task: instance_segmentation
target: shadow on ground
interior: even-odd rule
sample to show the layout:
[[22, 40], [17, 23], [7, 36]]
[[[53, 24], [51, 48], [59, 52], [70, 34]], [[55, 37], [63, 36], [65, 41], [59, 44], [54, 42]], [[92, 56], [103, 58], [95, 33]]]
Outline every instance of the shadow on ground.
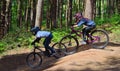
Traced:
[[0, 67], [1, 71], [11, 71], [23, 65], [26, 65], [25, 60], [27, 54], [20, 54], [18, 55], [11, 55], [5, 56], [0, 59]]
[[45, 69], [54, 65], [54, 63], [58, 60], [53, 57], [44, 57], [43, 60], [41, 67], [37, 69], [31, 69], [31, 68], [27, 66], [26, 61], [26, 56], [29, 54], [25, 53], [27, 54], [23, 54], [9, 55], [5, 56], [0, 59], [0, 71], [35, 71], [39, 70], [37, 71]]
[[119, 43], [109, 42], [108, 46], [117, 46], [115, 47], [120, 46], [120, 43], [118, 44]]

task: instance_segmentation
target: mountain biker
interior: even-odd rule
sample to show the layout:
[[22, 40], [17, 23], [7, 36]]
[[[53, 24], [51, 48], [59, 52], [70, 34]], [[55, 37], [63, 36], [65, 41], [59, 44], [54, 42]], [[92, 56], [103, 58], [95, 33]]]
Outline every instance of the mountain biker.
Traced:
[[74, 23], [73, 27], [77, 27], [82, 25], [86, 26], [82, 29], [83, 37], [83, 41], [80, 43], [85, 44], [87, 43], [86, 35], [89, 35], [89, 32], [96, 27], [95, 22], [89, 19], [83, 17], [82, 13], [79, 12], [74, 15], [75, 21], [75, 25]]
[[[37, 42], [39, 42], [41, 38], [45, 38], [44, 42], [43, 43], [43, 44], [45, 48], [45, 52], [47, 52], [49, 49], [51, 53], [50, 52], [50, 56], [53, 56], [55, 54], [55, 50], [51, 47], [48, 45], [50, 44], [53, 37], [52, 33], [48, 31], [43, 31], [38, 28], [40, 27], [34, 27], [30, 30], [33, 34], [34, 35], [36, 36], [36, 39], [31, 43], [32, 45], [36, 43]], [[49, 56], [49, 55], [48, 54], [48, 56]]]

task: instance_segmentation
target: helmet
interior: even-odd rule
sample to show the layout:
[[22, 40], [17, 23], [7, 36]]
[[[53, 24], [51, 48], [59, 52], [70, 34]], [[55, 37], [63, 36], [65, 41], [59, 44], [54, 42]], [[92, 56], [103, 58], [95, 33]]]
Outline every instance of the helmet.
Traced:
[[82, 16], [83, 18], [82, 13], [78, 12], [80, 13], [77, 13], [73, 16], [77, 19], [82, 18]]
[[40, 31], [39, 27], [33, 27], [30, 31], [35, 35], [38, 31]]

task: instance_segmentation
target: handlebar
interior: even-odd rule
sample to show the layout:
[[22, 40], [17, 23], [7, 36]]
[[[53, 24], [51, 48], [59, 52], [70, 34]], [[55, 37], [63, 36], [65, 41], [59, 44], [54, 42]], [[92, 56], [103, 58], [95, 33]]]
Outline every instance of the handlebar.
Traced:
[[72, 26], [70, 26], [70, 28], [75, 28]]
[[76, 33], [74, 34], [80, 35], [82, 32], [79, 30], [74, 29], [77, 28], [72, 26], [69, 28], [71, 29], [71, 33]]
[[77, 31], [73, 28], [76, 28], [72, 26], [69, 28], [71, 29], [71, 33], [75, 33]]
[[70, 26], [71, 30], [76, 30], [74, 28], [76, 27], [71, 26], [71, 28]]

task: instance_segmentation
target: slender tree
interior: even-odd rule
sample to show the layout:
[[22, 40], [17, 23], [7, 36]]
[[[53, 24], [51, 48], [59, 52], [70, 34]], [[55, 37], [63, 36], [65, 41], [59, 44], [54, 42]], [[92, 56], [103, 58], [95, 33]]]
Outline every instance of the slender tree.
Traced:
[[6, 12], [5, 14], [6, 8], [6, 1], [4, 0], [2, 0], [2, 9], [1, 14], [1, 18], [2, 22], [1, 20], [2, 33], [2, 37], [6, 34], [7, 30], [6, 31], [7, 24], [6, 26], [5, 20]]
[[25, 24], [27, 31], [28, 29], [28, 23], [30, 16], [30, 0], [27, 0], [27, 3], [25, 9]]
[[93, 7], [92, 5], [93, 9], [92, 7], [93, 11], [92, 10], [93, 13], [93, 20], [96, 16], [96, 0], [94, 0], [92, 1]]
[[73, 24], [72, 23], [72, 0], [70, 0], [69, 3], [69, 15], [70, 13], [69, 18], [69, 25]]
[[45, 18], [46, 22], [46, 28], [50, 29], [51, 23], [50, 10], [51, 7], [50, 0], [47, 0], [47, 2], [46, 0], [44, 4], [47, 4], [46, 7], [47, 8], [46, 13], [46, 20]]
[[57, 0], [50, 0], [51, 8], [50, 9], [50, 13], [51, 23], [52, 21], [51, 26], [51, 30], [53, 28], [57, 28], [58, 24], [57, 26], [56, 16], [56, 12], [57, 8], [56, 10], [57, 6], [56, 8], [57, 4]]
[[17, 16], [17, 20], [18, 22], [17, 27], [20, 27], [21, 29], [22, 25], [22, 2], [21, 4], [22, 0], [17, 0], [18, 3], [17, 14], [18, 12]]
[[38, 0], [37, 5], [36, 14], [35, 27], [40, 27], [41, 28], [42, 16], [42, 9], [43, 5], [42, 7], [43, 4], [43, 0]]
[[6, 0], [6, 8], [5, 21], [7, 33], [9, 30], [10, 24], [10, 20], [11, 10], [10, 12], [11, 4], [11, 0]]
[[120, 0], [116, 0], [116, 3], [117, 11], [120, 15]]
[[63, 4], [63, 0], [59, 0], [60, 2], [60, 28], [62, 28], [62, 14]]
[[37, 0], [29, 0], [31, 1], [31, 5], [30, 14], [30, 24], [31, 28], [34, 27], [35, 23], [36, 15], [36, 4]]

